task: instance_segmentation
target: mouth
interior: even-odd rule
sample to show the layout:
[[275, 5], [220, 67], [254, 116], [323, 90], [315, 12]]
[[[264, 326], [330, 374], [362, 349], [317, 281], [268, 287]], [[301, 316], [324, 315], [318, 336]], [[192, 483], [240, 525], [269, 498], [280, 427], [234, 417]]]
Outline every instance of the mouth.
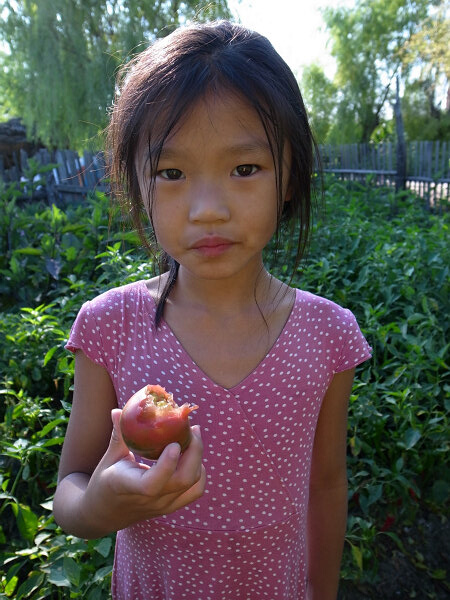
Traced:
[[212, 257], [221, 255], [233, 246], [234, 242], [228, 238], [224, 238], [219, 236], [212, 235], [210, 236], [206, 236], [198, 240], [191, 245], [191, 249], [196, 251], [205, 256]]

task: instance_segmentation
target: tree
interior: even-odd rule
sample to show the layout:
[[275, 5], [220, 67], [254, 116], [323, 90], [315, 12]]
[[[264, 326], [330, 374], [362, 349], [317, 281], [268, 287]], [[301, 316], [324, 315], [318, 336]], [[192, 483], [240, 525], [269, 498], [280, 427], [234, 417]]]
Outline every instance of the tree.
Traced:
[[402, 49], [402, 61], [406, 72], [415, 74], [414, 79], [406, 82], [403, 106], [405, 117], [405, 126], [407, 135], [411, 139], [425, 140], [448, 139], [450, 134], [450, 105], [449, 101], [450, 59], [450, 20], [448, 16], [448, 10], [445, 5], [441, 4], [425, 19], [417, 32], [413, 34]]
[[332, 82], [327, 78], [322, 68], [316, 64], [312, 64], [304, 68], [302, 75], [301, 87], [303, 91], [304, 100], [310, 114], [311, 125], [318, 143], [324, 143], [328, 135], [332, 122], [333, 113], [336, 106], [336, 88]]
[[434, 5], [442, 5], [441, 0], [432, 1], [426, 0], [357, 0], [354, 8], [326, 8], [323, 12], [325, 22], [331, 36], [332, 52], [337, 62], [337, 71], [334, 83], [338, 88], [340, 97], [336, 123], [330, 134], [352, 132], [352, 139], [341, 139], [341, 141], [352, 141], [367, 142], [386, 117], [386, 110], [394, 98], [394, 80], [405, 66], [405, 47], [430, 16], [430, 11]]
[[[437, 106], [431, 101], [432, 93], [429, 86], [429, 82], [417, 80], [406, 85], [402, 102], [402, 107], [405, 126], [405, 131], [406, 137], [410, 140], [448, 140], [450, 137], [450, 111], [448, 105], [441, 107]], [[444, 96], [442, 103], [444, 104], [446, 100]]]
[[201, 21], [230, 16], [226, 0], [217, 0], [202, 11], [198, 11], [197, 0], [155, 0], [151, 2], [140, 0], [6, 0], [0, 3], [0, 38], [7, 47], [0, 54], [0, 88], [2, 92], [0, 99], [0, 114], [12, 116], [20, 116], [26, 125], [29, 136], [34, 139], [38, 138], [49, 147], [71, 147], [77, 149], [100, 146], [98, 136], [106, 126], [108, 109], [112, 103], [116, 70], [151, 40], [168, 34], [179, 25], [194, 19]]

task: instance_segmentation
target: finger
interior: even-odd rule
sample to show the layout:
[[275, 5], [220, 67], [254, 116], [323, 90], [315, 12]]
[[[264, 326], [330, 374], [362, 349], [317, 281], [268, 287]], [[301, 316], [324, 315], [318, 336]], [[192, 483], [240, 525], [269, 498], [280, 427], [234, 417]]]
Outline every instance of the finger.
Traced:
[[143, 487], [142, 492], [153, 496], [157, 496], [172, 491], [166, 489], [169, 482], [176, 471], [180, 457], [181, 449], [179, 443], [171, 443], [165, 447], [157, 462], [149, 470], [142, 474], [141, 482]]
[[[152, 496], [159, 495], [159, 506], [164, 506], [164, 512], [173, 512], [168, 507], [177, 501], [176, 506], [183, 506], [194, 499], [198, 497], [203, 493], [204, 485], [204, 469], [201, 462], [203, 445], [202, 444], [200, 431], [197, 427], [193, 432], [193, 438], [188, 448], [179, 458], [176, 465], [163, 461], [168, 458], [162, 455], [150, 473], [142, 474], [142, 478], [145, 482], [147, 493]], [[192, 492], [183, 499], [178, 501], [176, 500], [182, 496], [192, 488]], [[155, 468], [161, 469], [159, 473], [161, 477], [155, 480]], [[169, 453], [170, 448], [166, 447]]]
[[201, 475], [202, 460], [203, 452], [203, 442], [202, 442], [200, 426], [196, 425], [192, 427], [192, 436], [190, 444], [180, 458], [177, 470], [172, 478], [171, 485], [175, 485], [180, 489], [188, 489], [198, 481]]
[[164, 514], [168, 514], [177, 510], [193, 502], [202, 496], [204, 492], [206, 484], [206, 472], [204, 466], [201, 464], [200, 471], [200, 476], [197, 482], [188, 489], [182, 493], [174, 495], [170, 503], [165, 506]]
[[101, 462], [103, 467], [106, 468], [116, 463], [122, 459], [130, 457], [131, 453], [124, 441], [121, 432], [120, 423], [120, 419], [122, 411], [119, 409], [112, 409], [111, 414], [113, 428], [109, 445], [107, 450]]
[[[203, 457], [203, 455], [204, 447], [202, 438], [200, 425], [196, 425], [192, 427], [193, 436], [195, 436], [196, 441], [194, 444], [194, 449], [197, 443], [200, 451], [200, 461]], [[199, 480], [203, 470], [204, 473], [204, 468], [202, 464], [200, 463], [198, 467], [198, 478]]]

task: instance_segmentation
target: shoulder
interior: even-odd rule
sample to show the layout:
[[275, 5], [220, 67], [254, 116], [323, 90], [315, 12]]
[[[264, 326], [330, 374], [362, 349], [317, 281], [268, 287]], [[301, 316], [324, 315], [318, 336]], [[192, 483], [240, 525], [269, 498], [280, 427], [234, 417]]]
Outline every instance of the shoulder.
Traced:
[[108, 304], [113, 305], [118, 301], [130, 299], [145, 293], [147, 281], [143, 280], [138, 281], [108, 289], [85, 303], [91, 306], [103, 306]]
[[112, 326], [127, 320], [127, 316], [143, 311], [138, 308], [140, 307], [145, 308], [144, 312], [149, 313], [153, 312], [153, 301], [147, 289], [147, 283], [144, 279], [128, 284], [112, 288], [100, 294], [84, 303], [81, 307], [76, 318], [74, 325], [75, 330], [78, 326], [89, 327], [96, 327], [97, 329], [103, 325]]
[[78, 348], [84, 349], [88, 347], [94, 345], [100, 349], [112, 344], [114, 340], [118, 340], [122, 336], [127, 336], [137, 324], [141, 324], [145, 327], [151, 327], [154, 310], [154, 304], [149, 294], [145, 280], [141, 280], [132, 283], [110, 289], [98, 295], [81, 306], [70, 331], [69, 340], [65, 347], [71, 350]]
[[328, 299], [297, 289], [293, 319], [294, 327], [305, 337], [324, 348], [333, 361], [335, 372], [349, 369], [370, 358], [371, 354], [371, 348], [361, 331], [354, 314], [349, 310]]
[[296, 293], [295, 308], [298, 314], [304, 317], [309, 317], [315, 320], [319, 319], [321, 320], [325, 319], [333, 324], [344, 323], [349, 323], [355, 319], [353, 313], [348, 309], [343, 307], [331, 300], [300, 289], [296, 289]]
[[143, 302], [149, 302], [153, 304], [156, 297], [153, 291], [158, 288], [153, 278], [149, 280], [141, 280], [109, 289], [88, 301], [83, 305], [82, 310], [92, 312], [96, 315], [108, 315], [119, 312], [127, 312]]

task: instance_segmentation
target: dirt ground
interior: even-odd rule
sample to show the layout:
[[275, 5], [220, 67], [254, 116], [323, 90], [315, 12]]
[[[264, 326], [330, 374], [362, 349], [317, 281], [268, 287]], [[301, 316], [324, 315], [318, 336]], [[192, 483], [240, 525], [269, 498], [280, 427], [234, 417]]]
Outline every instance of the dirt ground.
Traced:
[[403, 545], [403, 551], [393, 540], [386, 536], [381, 537], [376, 553], [379, 558], [376, 581], [369, 583], [352, 584], [348, 582], [343, 582], [340, 589], [339, 600], [450, 600], [450, 519], [436, 514], [422, 512], [412, 527], [404, 527], [401, 532], [396, 531]]

